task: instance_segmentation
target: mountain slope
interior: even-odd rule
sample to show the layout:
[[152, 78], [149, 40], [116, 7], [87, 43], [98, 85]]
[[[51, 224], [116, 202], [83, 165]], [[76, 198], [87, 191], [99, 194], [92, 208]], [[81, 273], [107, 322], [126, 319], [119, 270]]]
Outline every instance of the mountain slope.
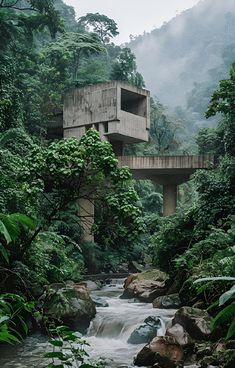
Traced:
[[235, 58], [235, 0], [202, 0], [194, 7], [180, 14], [159, 29], [155, 29], [150, 33], [138, 37], [128, 45], [136, 55], [138, 68], [145, 78], [147, 88], [165, 104], [172, 108], [179, 106], [188, 113], [197, 115], [193, 120], [202, 118], [202, 111], [209, 101], [209, 96], [220, 79], [226, 77], [228, 71], [228, 67]]

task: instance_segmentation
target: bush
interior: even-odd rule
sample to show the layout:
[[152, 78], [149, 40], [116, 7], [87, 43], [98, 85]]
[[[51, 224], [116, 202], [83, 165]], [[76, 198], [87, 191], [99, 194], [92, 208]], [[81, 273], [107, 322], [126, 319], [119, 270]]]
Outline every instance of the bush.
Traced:
[[72, 242], [70, 238], [61, 236], [53, 232], [45, 232], [39, 234], [25, 255], [23, 261], [30, 270], [30, 281], [31, 285], [44, 285], [49, 283], [62, 282], [67, 280], [78, 281], [81, 279], [81, 274], [84, 268], [83, 258], [79, 247], [76, 243]]

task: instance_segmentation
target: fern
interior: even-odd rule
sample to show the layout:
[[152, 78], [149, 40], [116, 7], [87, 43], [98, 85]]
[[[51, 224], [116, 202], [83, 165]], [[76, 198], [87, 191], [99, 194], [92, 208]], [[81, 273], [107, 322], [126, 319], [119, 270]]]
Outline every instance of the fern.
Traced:
[[8, 230], [3, 233], [3, 234], [7, 242], [8, 243], [12, 241], [14, 241], [19, 238], [23, 226], [24, 226], [31, 230], [35, 230], [35, 224], [33, 220], [27, 216], [26, 215], [17, 213], [13, 214], [4, 214], [0, 213], [0, 233], [1, 231], [1, 224], [5, 225], [2, 229]]
[[16, 241], [20, 236], [21, 234], [22, 228], [25, 227], [29, 229], [30, 230], [34, 230], [35, 228], [35, 224], [33, 220], [27, 216], [23, 214], [18, 213], [12, 214], [6, 214], [0, 213], [0, 254], [4, 260], [8, 263], [9, 263], [9, 252], [6, 246], [12, 242]]
[[227, 333], [226, 338], [227, 340], [231, 338], [235, 335], [235, 319], [234, 319], [229, 328]]
[[[233, 285], [230, 289], [221, 295], [219, 299], [219, 306], [221, 306], [228, 302], [230, 302], [227, 306], [222, 309], [215, 317], [213, 320], [212, 325], [213, 329], [217, 328], [220, 325], [230, 323], [230, 325], [227, 332], [226, 339], [228, 339], [232, 338], [235, 334], [235, 318], [234, 320], [235, 312], [235, 301], [230, 299], [234, 299], [235, 295], [235, 285]], [[235, 281], [235, 277], [207, 277], [205, 278], [201, 278], [195, 281], [194, 280], [194, 284], [201, 282], [228, 281]]]
[[215, 328], [219, 325], [231, 320], [234, 317], [235, 313], [235, 301], [233, 301], [233, 302], [224, 308], [218, 313], [214, 319], [212, 324], [213, 326], [213, 328]]

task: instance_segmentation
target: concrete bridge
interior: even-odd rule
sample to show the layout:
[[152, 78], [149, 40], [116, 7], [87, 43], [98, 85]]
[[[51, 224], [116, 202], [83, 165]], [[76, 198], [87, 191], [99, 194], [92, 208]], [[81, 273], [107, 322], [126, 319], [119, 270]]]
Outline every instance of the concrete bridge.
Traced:
[[165, 216], [173, 214], [176, 210], [177, 204], [177, 186], [189, 180], [191, 175], [198, 169], [209, 169], [215, 166], [216, 162], [216, 159], [214, 155], [191, 155], [187, 156], [118, 156], [119, 166], [128, 166], [134, 178], [138, 180], [148, 179], [161, 185], [163, 185], [163, 215]]
[[[99, 132], [101, 140], [109, 141], [112, 145], [115, 153], [119, 161], [119, 166], [128, 166], [130, 169], [135, 179], [149, 179], [159, 184], [163, 185], [163, 214], [166, 216], [174, 213], [177, 205], [177, 186], [187, 181], [194, 172], [199, 169], [208, 169], [212, 167], [216, 164], [216, 160], [213, 155], [175, 156], [147, 156], [141, 157], [123, 156], [123, 150], [124, 144], [147, 142], [149, 133], [150, 123], [150, 95], [149, 91], [145, 90], [121, 81], [111, 81], [111, 82], [88, 86], [81, 88], [74, 88], [67, 92], [64, 97], [63, 118], [59, 123], [55, 121], [48, 130], [50, 133], [50, 138], [57, 137], [63, 133], [63, 138], [73, 137], [80, 138], [88, 129], [93, 128]], [[94, 205], [91, 200], [81, 199], [80, 204], [80, 217], [85, 219], [82, 224], [84, 231], [84, 240], [90, 241], [94, 240], [90, 230], [94, 220]]]

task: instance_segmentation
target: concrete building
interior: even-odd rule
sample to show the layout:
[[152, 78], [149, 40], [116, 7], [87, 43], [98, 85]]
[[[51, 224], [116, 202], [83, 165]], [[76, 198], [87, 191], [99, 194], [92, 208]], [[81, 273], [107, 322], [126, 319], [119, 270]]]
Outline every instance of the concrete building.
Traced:
[[129, 143], [148, 142], [148, 132], [150, 125], [150, 95], [148, 91], [136, 87], [124, 82], [113, 81], [112, 82], [88, 86], [81, 88], [76, 88], [71, 90], [66, 93], [64, 99], [63, 122], [64, 137], [80, 137], [86, 133], [86, 131], [92, 127], [99, 131], [102, 140], [108, 140], [113, 146], [114, 150], [117, 155], [122, 155], [123, 149], [123, 144]]
[[[109, 141], [112, 145], [115, 153], [118, 157], [120, 166], [128, 166], [132, 172], [135, 179], [149, 179], [159, 184], [163, 185], [163, 214], [166, 216], [174, 213], [177, 205], [177, 186], [182, 183], [187, 181], [194, 172], [199, 169], [209, 169], [211, 165], [215, 165], [215, 159], [213, 155], [198, 156], [167, 156], [137, 157], [123, 156], [123, 145], [129, 143], [147, 142], [150, 125], [150, 93], [144, 89], [140, 89], [127, 83], [119, 81], [113, 81], [111, 82], [72, 89], [66, 93], [64, 98], [63, 125], [64, 138], [73, 137], [80, 138], [86, 131], [92, 127], [99, 131], [101, 139]], [[87, 200], [83, 199], [80, 204], [80, 214], [83, 219], [84, 240], [89, 241], [93, 241], [93, 236], [90, 230], [93, 222], [94, 214], [94, 206], [91, 200]]]

